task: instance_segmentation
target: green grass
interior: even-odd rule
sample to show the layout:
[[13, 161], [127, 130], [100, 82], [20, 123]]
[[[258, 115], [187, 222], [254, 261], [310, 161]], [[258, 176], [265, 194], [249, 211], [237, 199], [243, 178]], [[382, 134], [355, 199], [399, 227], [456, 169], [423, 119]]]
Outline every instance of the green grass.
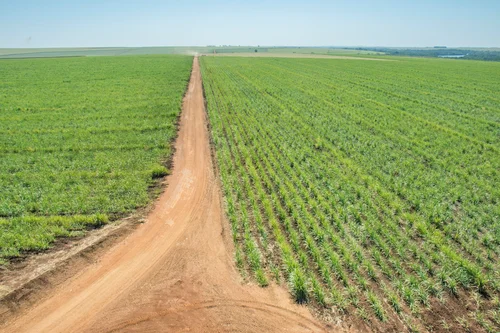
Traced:
[[[496, 324], [492, 301], [500, 292], [500, 139], [500, 64], [494, 63], [401, 58], [391, 62], [354, 60], [214, 57], [201, 57], [201, 64], [213, 140], [221, 175], [228, 216], [236, 243], [239, 267], [247, 269], [254, 278], [258, 271], [274, 277], [278, 266], [295, 300], [326, 308], [331, 305], [348, 314], [354, 314], [387, 330], [404, 324], [408, 330], [435, 325], [425, 314], [447, 305], [448, 300], [457, 298], [466, 305], [469, 295], [479, 292], [484, 300], [476, 310], [476, 318], [465, 316], [485, 329]], [[454, 330], [461, 330], [454, 318], [445, 317]]]
[[100, 225], [147, 204], [150, 199], [149, 187], [155, 179], [168, 173], [165, 163], [171, 155], [170, 144], [176, 133], [176, 122], [181, 108], [182, 98], [189, 79], [192, 57], [184, 56], [137, 56], [133, 57], [112, 57], [45, 59], [0, 60], [0, 257], [4, 261], [25, 251], [47, 249], [57, 236], [72, 236], [89, 227]]

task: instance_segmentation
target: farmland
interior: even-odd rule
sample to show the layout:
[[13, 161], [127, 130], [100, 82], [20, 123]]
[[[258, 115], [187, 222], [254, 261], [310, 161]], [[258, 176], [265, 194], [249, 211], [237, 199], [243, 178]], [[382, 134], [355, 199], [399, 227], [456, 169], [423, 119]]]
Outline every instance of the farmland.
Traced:
[[208, 57], [201, 57], [203, 80], [214, 147], [235, 248], [235, 261], [241, 272], [264, 287], [273, 281], [286, 283], [296, 302], [310, 304], [325, 316], [340, 313], [381, 331], [405, 331], [496, 332], [500, 326], [500, 121], [500, 66], [495, 63], [416, 59], [386, 62], [354, 60]]
[[107, 57], [50, 59], [2, 60], [0, 66], [0, 260], [4, 262], [28, 250], [48, 249], [56, 237], [82, 235], [87, 228], [101, 225], [122, 216], [148, 203], [153, 193], [148, 189], [158, 178], [168, 174], [167, 162], [172, 154], [170, 144], [176, 134], [176, 124], [181, 107], [182, 97], [189, 79], [192, 56], [137, 56], [133, 57]]
[[383, 53], [372, 51], [367, 51], [347, 49], [332, 47], [275, 47], [247, 46], [195, 46], [189, 47], [106, 47], [84, 48], [21, 48], [17, 49], [11, 48], [0, 48], [0, 59], [33, 58], [58, 57], [75, 57], [98, 56], [122, 56], [145, 55], [155, 55], [178, 54], [190, 55], [195, 54], [213, 54], [214, 52], [218, 54], [247, 54], [254, 53], [271, 55], [275, 56], [282, 55], [304, 54], [308, 55], [353, 56], [381, 55]]

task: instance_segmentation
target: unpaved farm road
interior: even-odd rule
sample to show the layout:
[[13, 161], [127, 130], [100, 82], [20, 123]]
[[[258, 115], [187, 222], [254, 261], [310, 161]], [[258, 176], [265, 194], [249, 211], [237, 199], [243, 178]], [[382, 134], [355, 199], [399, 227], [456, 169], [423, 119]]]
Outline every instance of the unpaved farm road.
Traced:
[[2, 332], [194, 332], [323, 332], [326, 328], [314, 319], [306, 308], [294, 304], [285, 290], [276, 286], [264, 288], [249, 284], [244, 284], [233, 263], [232, 247], [229, 227], [225, 228], [219, 187], [213, 171], [198, 59], [195, 57], [189, 87], [185, 97], [174, 159], [173, 173], [167, 178], [168, 186], [149, 215], [146, 222], [122, 241], [112, 247], [96, 262], [66, 281], [33, 307], [26, 309], [0, 327]]

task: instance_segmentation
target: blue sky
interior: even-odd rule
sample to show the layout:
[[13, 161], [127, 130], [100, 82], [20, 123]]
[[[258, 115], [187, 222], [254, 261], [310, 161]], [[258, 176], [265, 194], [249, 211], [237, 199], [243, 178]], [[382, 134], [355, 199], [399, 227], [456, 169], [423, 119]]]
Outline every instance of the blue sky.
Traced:
[[358, 0], [262, 1], [211, 1], [195, 0], [189, 1], [149, 0], [140, 1], [114, 0], [63, 1], [51, 0], [0, 0], [0, 47], [78, 47], [101, 46], [190, 46], [215, 44], [242, 45], [363, 46], [431, 46], [436, 45], [459, 46], [481, 46], [500, 47], [500, 0], [478, 0], [474, 1], [450, 0], [384, 0]]

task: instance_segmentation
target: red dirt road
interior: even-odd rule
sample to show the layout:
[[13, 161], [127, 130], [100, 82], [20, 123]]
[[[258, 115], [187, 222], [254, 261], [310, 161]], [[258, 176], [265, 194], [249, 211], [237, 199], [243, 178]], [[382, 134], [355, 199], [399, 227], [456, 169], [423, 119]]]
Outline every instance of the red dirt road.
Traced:
[[18, 317], [10, 319], [0, 330], [8, 332], [186, 332], [321, 332], [326, 329], [312, 317], [307, 309], [292, 303], [287, 292], [278, 286], [260, 288], [254, 285], [244, 284], [233, 263], [233, 253], [229, 227], [223, 216], [219, 186], [213, 171], [198, 59], [195, 57], [189, 89], [185, 97], [179, 135], [176, 144], [173, 173], [167, 178], [168, 186], [144, 224], [140, 226], [123, 241], [112, 247], [99, 260], [54, 289], [47, 298], [30, 308], [18, 313]]

